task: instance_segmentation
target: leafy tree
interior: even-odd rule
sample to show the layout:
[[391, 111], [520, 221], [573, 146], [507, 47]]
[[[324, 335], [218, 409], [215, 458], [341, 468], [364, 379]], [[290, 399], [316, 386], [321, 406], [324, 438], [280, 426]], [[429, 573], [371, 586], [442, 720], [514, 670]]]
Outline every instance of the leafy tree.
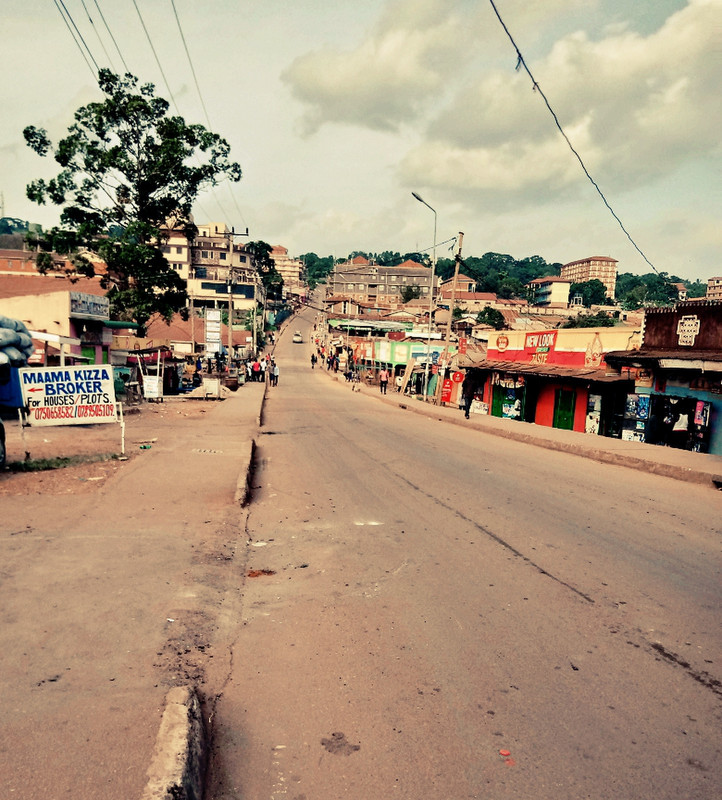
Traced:
[[[101, 277], [101, 286], [107, 290], [114, 316], [145, 323], [155, 311], [168, 318], [186, 303], [185, 284], [163, 257], [162, 248], [168, 236], [162, 232], [167, 222], [193, 239], [196, 230], [191, 220], [191, 206], [200, 192], [224, 179], [241, 180], [241, 166], [229, 160], [230, 147], [224, 139], [196, 124], [189, 125], [180, 116], [168, 116], [168, 101], [155, 96], [152, 84], [140, 86], [133, 75], [118, 76], [105, 69], [99, 71], [99, 85], [105, 99], [79, 108], [67, 135], [54, 149], [44, 130], [29, 126], [23, 131], [27, 144], [41, 156], [51, 154], [62, 169], [55, 179], [33, 181], [27, 188], [28, 197], [41, 205], [49, 202], [62, 207], [60, 225], [43, 235], [29, 237], [29, 242], [42, 248], [37, 257], [38, 270], [45, 272], [55, 269], [53, 252], [69, 257], [77, 274], [93, 276], [93, 264], [83, 253], [88, 251], [101, 257], [108, 269]], [[200, 162], [191, 163], [195, 154]]]
[[706, 297], [707, 285], [698, 279], [693, 282], [689, 281], [684, 281], [687, 291], [688, 299]]
[[267, 300], [280, 300], [282, 296], [283, 279], [279, 272], [276, 270], [275, 261], [271, 258], [272, 246], [265, 242], [259, 241], [248, 243], [245, 248], [251, 255], [253, 263], [260, 277], [266, 291]]
[[496, 330], [503, 330], [506, 326], [505, 319], [501, 311], [490, 306], [486, 306], [483, 310], [478, 313], [475, 321], [480, 324], [484, 324], [492, 326]]
[[570, 287], [570, 298], [574, 298], [575, 295], [581, 295], [583, 305], [588, 308], [594, 305], [602, 305], [606, 303], [607, 299], [607, 292], [606, 287], [602, 282], [597, 279], [578, 283], [572, 283]]
[[375, 255], [376, 262], [381, 266], [395, 266], [403, 262], [403, 260], [399, 252], [385, 251]]
[[601, 327], [613, 327], [615, 323], [613, 318], [603, 311], [600, 311], [595, 314], [581, 314], [577, 317], [573, 317], [566, 321], [561, 327], [564, 328], [578, 328]]
[[403, 286], [401, 290], [400, 296], [403, 303], [407, 303], [414, 299], [418, 299], [421, 295], [421, 287], [415, 283], [411, 285]]
[[334, 264], [334, 260], [332, 256], [320, 257], [316, 254], [312, 252], [299, 256], [304, 264], [305, 279], [311, 290], [315, 289], [318, 284], [325, 281], [326, 277], [333, 271]]

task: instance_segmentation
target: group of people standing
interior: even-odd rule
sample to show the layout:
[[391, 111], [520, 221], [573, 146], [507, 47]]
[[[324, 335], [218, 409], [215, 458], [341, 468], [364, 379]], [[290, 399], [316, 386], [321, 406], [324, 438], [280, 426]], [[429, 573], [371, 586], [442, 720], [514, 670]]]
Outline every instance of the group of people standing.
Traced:
[[247, 380], [250, 382], [264, 382], [268, 379], [271, 386], [277, 386], [280, 371], [277, 363], [272, 356], [266, 356], [261, 359], [249, 359], [246, 363]]

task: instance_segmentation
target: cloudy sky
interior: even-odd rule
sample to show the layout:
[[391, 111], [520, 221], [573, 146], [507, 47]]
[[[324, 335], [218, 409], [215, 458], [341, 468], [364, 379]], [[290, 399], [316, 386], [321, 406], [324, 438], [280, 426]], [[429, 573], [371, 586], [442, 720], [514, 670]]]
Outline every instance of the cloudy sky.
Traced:
[[[651, 270], [612, 215], [559, 132], [542, 96], [535, 90], [489, 0], [6, 0], [2, 0], [0, 47], [4, 78], [0, 92], [0, 183], [5, 215], [52, 225], [58, 209], [35, 206], [24, 197], [29, 180], [55, 174], [54, 162], [36, 156], [24, 143], [21, 130], [29, 124], [45, 127], [54, 141], [64, 134], [76, 108], [99, 97], [93, 75], [58, 8], [66, 8], [98, 64], [129, 70], [173, 100], [186, 120], [210, 125], [228, 141], [244, 172], [242, 183], [203, 195], [195, 209], [196, 221], [221, 221], [250, 232], [250, 238], [285, 245], [293, 256], [310, 251], [344, 257], [352, 250], [405, 252], [433, 246], [434, 215], [410, 195], [415, 191], [437, 211], [439, 244], [464, 231], [464, 256], [496, 251], [519, 258], [537, 254], [554, 263], [602, 254], [618, 259], [620, 272], [644, 273]], [[722, 0], [495, 0], [494, 5], [574, 148], [632, 239], [656, 269], [691, 279], [722, 275], [721, 173]], [[450, 256], [447, 243], [436, 250], [439, 257]], [[176, 14], [190, 54], [188, 61]], [[201, 104], [191, 65], [204, 99]]]

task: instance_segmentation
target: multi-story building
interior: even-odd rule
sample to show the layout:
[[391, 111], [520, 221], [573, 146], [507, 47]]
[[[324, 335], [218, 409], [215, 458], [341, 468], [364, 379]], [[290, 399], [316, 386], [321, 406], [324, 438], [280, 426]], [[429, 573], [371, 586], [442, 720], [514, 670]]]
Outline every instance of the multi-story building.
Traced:
[[295, 294], [300, 294], [303, 283], [303, 261], [291, 258], [288, 254], [288, 249], [279, 245], [272, 246], [271, 258], [273, 259], [277, 272], [282, 276], [284, 282], [283, 287], [284, 295], [289, 296]]
[[213, 222], [197, 225], [197, 237], [190, 243], [181, 230], [167, 229], [168, 240], [163, 249], [170, 266], [185, 280], [191, 306], [195, 308], [210, 308], [227, 307], [232, 296], [234, 315], [250, 310], [258, 304], [265, 304], [265, 292], [259, 276], [253, 265], [251, 256], [240, 243], [235, 242], [233, 233], [224, 223]]
[[722, 300], [722, 277], [712, 277], [708, 279], [707, 284], [706, 299], [711, 300]]
[[[326, 293], [330, 296], [340, 296], [356, 301], [391, 308], [395, 308], [403, 304], [402, 294], [405, 288], [418, 287], [419, 297], [428, 299], [432, 278], [431, 268], [413, 261], [408, 260], [397, 266], [381, 266], [361, 256], [357, 256], [352, 260], [336, 265], [334, 271], [329, 275]], [[437, 284], [438, 278], [434, 277], [434, 288]]]
[[573, 283], [581, 283], [597, 279], [605, 285], [608, 297], [614, 299], [615, 293], [617, 270], [617, 260], [604, 256], [594, 256], [565, 264], [561, 269], [561, 277]]
[[549, 276], [534, 279], [527, 284], [533, 292], [532, 305], [550, 308], [561, 308], [566, 309], [569, 304], [569, 292], [572, 281], [563, 277]]

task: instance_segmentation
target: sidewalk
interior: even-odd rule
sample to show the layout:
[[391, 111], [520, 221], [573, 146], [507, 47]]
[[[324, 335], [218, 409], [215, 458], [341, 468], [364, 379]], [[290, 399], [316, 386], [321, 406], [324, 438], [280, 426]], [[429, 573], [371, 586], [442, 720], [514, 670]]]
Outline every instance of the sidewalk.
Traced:
[[[472, 413], [467, 421], [461, 409], [451, 406], [437, 406], [408, 395], [401, 395], [391, 388], [386, 396], [380, 394], [378, 386], [358, 383], [359, 391], [390, 405], [435, 419], [536, 446], [570, 453], [604, 463], [644, 470], [650, 473], [722, 489], [722, 457], [636, 442], [541, 426], [529, 423]], [[344, 382], [343, 376], [323, 370], [329, 379]]]
[[[104, 463], [116, 464], [109, 477], [73, 477], [73, 469], [64, 470], [66, 484], [48, 492], [45, 473], [36, 473], [31, 494], [8, 494], [2, 498], [0, 605], [4, 621], [0, 629], [0, 652], [4, 653], [0, 690], [4, 703], [0, 734], [0, 771], [3, 775], [3, 796], [26, 800], [42, 797], [107, 798], [111, 800], [145, 797], [198, 797], [203, 740], [190, 687], [198, 686], [211, 701], [227, 678], [229, 656], [222, 643], [236, 624], [238, 592], [228, 590], [229, 564], [239, 581], [234, 553], [245, 540], [245, 511], [241, 509], [265, 392], [263, 384], [248, 384], [223, 401], [168, 400], [127, 418], [126, 442], [129, 461], [96, 463], [97, 476], [103, 475]], [[45, 429], [53, 447], [62, 447], [59, 429]], [[62, 433], [78, 439], [86, 431], [65, 429]], [[71, 480], [84, 490], [68, 495]], [[117, 452], [117, 431], [108, 431]], [[6, 473], [0, 481], [23, 477]]]

